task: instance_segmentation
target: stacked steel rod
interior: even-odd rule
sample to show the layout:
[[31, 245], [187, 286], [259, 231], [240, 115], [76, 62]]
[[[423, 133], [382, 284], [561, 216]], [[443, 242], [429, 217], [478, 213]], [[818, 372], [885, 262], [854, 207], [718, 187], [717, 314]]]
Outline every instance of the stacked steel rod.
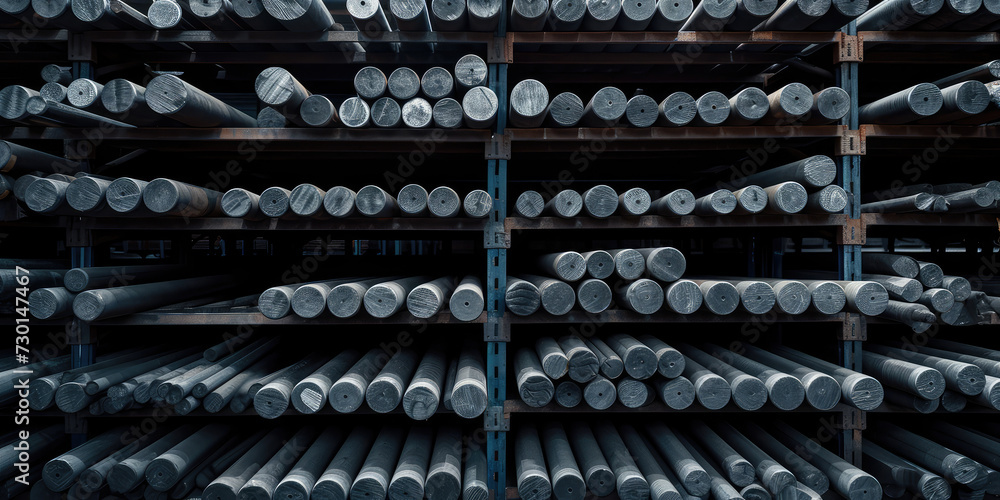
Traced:
[[669, 127], [694, 126], [765, 125], [797, 123], [808, 124], [825, 124], [840, 120], [849, 110], [850, 96], [840, 87], [831, 87], [815, 92], [800, 83], [789, 84], [769, 94], [756, 87], [749, 87], [730, 97], [716, 91], [709, 91], [696, 98], [685, 92], [674, 92], [660, 101], [641, 93], [630, 98], [621, 90], [615, 87], [605, 87], [599, 90], [585, 103], [575, 94], [566, 91], [551, 98], [545, 85], [538, 80], [528, 79], [515, 84], [510, 91], [508, 118], [510, 126], [528, 128], [545, 126], [560, 127], [584, 126], [597, 127], [629, 126], [638, 127], [664, 126]]
[[[259, 194], [240, 188], [234, 188], [224, 192], [164, 178], [148, 181], [127, 177], [114, 179], [82, 173], [71, 176], [56, 173], [43, 177], [31, 174], [23, 174], [10, 184], [15, 198], [33, 213], [51, 215], [73, 215], [95, 217], [147, 217], [172, 216], [189, 218], [225, 216], [249, 220], [280, 219], [323, 219], [353, 217], [421, 217], [450, 218], [462, 216], [470, 218], [486, 218], [493, 209], [493, 198], [484, 190], [474, 189], [462, 196], [449, 186], [439, 186], [429, 191], [417, 184], [405, 185], [395, 196], [375, 185], [364, 186], [356, 192], [342, 185], [325, 190], [313, 184], [304, 183], [289, 189], [278, 186], [268, 188]], [[18, 147], [32, 155], [43, 153]]]
[[843, 212], [850, 198], [844, 189], [834, 184], [838, 169], [837, 165], [829, 156], [815, 155], [793, 162], [751, 174], [740, 179], [738, 185], [730, 188], [680, 188], [669, 191], [651, 192], [638, 186], [619, 193], [608, 185], [598, 185], [581, 192], [566, 188], [548, 197], [532, 189], [520, 193], [512, 209], [513, 214], [527, 218], [550, 216], [565, 218], [584, 216], [600, 219], [616, 216], [630, 217], [655, 214], [666, 217], [677, 217], [689, 215], [710, 216], [767, 214], [786, 215], [800, 213], [830, 214]]
[[268, 218], [315, 218], [319, 219], [357, 217], [422, 217], [449, 218], [463, 216], [473, 218], [486, 218], [493, 209], [493, 198], [485, 190], [477, 189], [468, 192], [464, 197], [448, 186], [438, 186], [429, 191], [418, 184], [409, 184], [401, 188], [395, 196], [375, 185], [364, 186], [358, 192], [343, 186], [335, 186], [326, 190], [309, 183], [301, 184], [290, 190], [280, 187], [271, 187], [258, 194], [239, 188], [230, 189], [221, 198], [222, 211], [229, 217], [257, 220]]
[[264, 316], [273, 320], [280, 319], [293, 314], [301, 318], [314, 318], [329, 314], [341, 319], [351, 318], [363, 312], [375, 318], [388, 318], [404, 310], [416, 318], [427, 318], [447, 312], [460, 321], [474, 321], [480, 317], [484, 309], [484, 292], [480, 280], [474, 276], [467, 276], [461, 279], [451, 276], [436, 277], [428, 276], [400, 276], [402, 277], [348, 278], [276, 286], [263, 291], [257, 300], [257, 307]]
[[[92, 436], [88, 441], [40, 465], [30, 498], [54, 498], [65, 494], [73, 498], [112, 497], [155, 499], [182, 498], [296, 498], [330, 499], [395, 498], [426, 498], [431, 500], [476, 499], [488, 496], [485, 449], [465, 446], [470, 437], [454, 426], [370, 427], [315, 426], [269, 427], [250, 432], [220, 422], [206, 425], [162, 425], [147, 433], [121, 426]], [[65, 444], [59, 443], [58, 449], [65, 450]]]
[[[938, 82], [941, 86], [926, 82], [917, 84], [861, 106], [859, 110], [860, 123], [885, 124], [971, 124], [976, 125], [996, 121], [1000, 115], [996, 101], [1000, 100], [1000, 80], [984, 83], [977, 80], [962, 80], [952, 83], [948, 78]], [[886, 4], [895, 2], [882, 2]]]
[[970, 183], [918, 184], [890, 188], [889, 190], [872, 192], [862, 198], [861, 211], [867, 213], [912, 213], [916, 212], [937, 213], [960, 213], [995, 212], [1000, 195], [1000, 182], [992, 180], [983, 183], [975, 184]]
[[482, 354], [473, 342], [454, 350], [440, 342], [429, 347], [374, 348], [364, 352], [350, 348], [334, 354], [316, 352], [304, 356], [280, 349], [280, 337], [236, 337], [207, 348], [191, 347], [178, 349], [164, 346], [127, 349], [100, 357], [96, 364], [74, 369], [66, 369], [30, 380], [29, 405], [34, 411], [55, 407], [66, 413], [86, 411], [93, 415], [113, 414], [145, 408], [186, 416], [197, 409], [209, 414], [228, 412], [239, 414], [252, 407], [254, 412], [265, 419], [277, 418], [293, 408], [300, 414], [314, 414], [328, 407], [339, 413], [352, 413], [364, 406], [377, 413], [389, 413], [400, 409], [413, 420], [427, 420], [442, 408], [465, 418], [477, 418], [484, 412], [487, 402], [485, 367]]
[[884, 286], [889, 295], [887, 308], [878, 316], [910, 326], [917, 333], [923, 332], [938, 322], [948, 325], [965, 326], [991, 323], [991, 318], [1000, 312], [1000, 297], [992, 296], [983, 291], [973, 289], [970, 280], [962, 276], [947, 275], [940, 265], [903, 254], [865, 252], [862, 261], [863, 279], [879, 283]]
[[810, 438], [814, 431], [803, 431], [781, 422], [764, 423], [711, 421], [707, 423], [695, 420], [688, 424], [629, 423], [601, 420], [595, 423], [575, 421], [566, 424], [551, 421], [540, 424], [523, 424], [514, 431], [514, 455], [518, 493], [523, 500], [582, 499], [588, 492], [597, 497], [617, 493], [618, 498], [662, 500], [693, 497], [723, 499], [756, 498], [819, 498], [828, 491], [855, 500], [877, 500], [882, 498], [882, 486], [875, 476], [852, 465]]
[[889, 297], [882, 284], [872, 281], [840, 281], [816, 279], [804, 280], [771, 278], [707, 277], [682, 279], [686, 269], [686, 258], [673, 247], [597, 250], [581, 253], [570, 251], [548, 254], [538, 257], [535, 268], [540, 274], [516, 274], [507, 278], [504, 307], [513, 314], [525, 317], [542, 311], [554, 316], [562, 316], [577, 308], [587, 313], [598, 314], [616, 304], [618, 308], [645, 315], [667, 310], [679, 314], [690, 314], [702, 309], [713, 315], [730, 315], [739, 308], [748, 313], [757, 315], [772, 312], [795, 315], [804, 313], [811, 308], [821, 314], [835, 314], [845, 309], [868, 316], [876, 316], [885, 312]]
[[873, 410], [883, 403], [883, 387], [874, 377], [844, 368], [807, 354], [778, 345], [763, 348], [747, 345], [738, 353], [714, 344], [695, 345], [673, 342], [674, 347], [651, 335], [632, 336], [625, 334], [617, 334], [601, 338], [568, 336], [557, 339], [549, 337], [538, 338], [533, 348], [523, 347], [517, 350], [514, 359], [514, 372], [521, 401], [532, 407], [544, 407], [553, 401], [560, 406], [573, 409], [583, 403], [596, 410], [607, 410], [617, 401], [625, 408], [639, 408], [659, 401], [673, 411], [690, 407], [696, 401], [706, 410], [719, 410], [729, 405], [744, 411], [759, 410], [766, 405], [781, 410], [793, 410], [805, 403], [818, 410], [830, 410], [841, 403], [863, 410]]
[[865, 373], [878, 378], [886, 385], [886, 405], [925, 413], [929, 413], [941, 408], [947, 412], [961, 412], [969, 403], [992, 410], [1000, 410], [1000, 351], [942, 339], [931, 339], [925, 346], [912, 343], [866, 344], [863, 361]]

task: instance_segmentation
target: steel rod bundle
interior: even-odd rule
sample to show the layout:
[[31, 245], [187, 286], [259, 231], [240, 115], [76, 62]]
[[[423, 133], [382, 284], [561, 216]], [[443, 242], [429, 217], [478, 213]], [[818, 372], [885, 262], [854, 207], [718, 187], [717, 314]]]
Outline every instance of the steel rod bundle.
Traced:
[[877, 379], [833, 364], [812, 356], [776, 344], [771, 349], [775, 354], [825, 373], [837, 379], [841, 386], [844, 401], [862, 410], [868, 410], [876, 408], [881, 404], [882, 396], [882, 387]]
[[533, 350], [522, 348], [516, 352], [514, 360], [514, 370], [518, 391], [522, 401], [530, 406], [537, 407], [545, 406], [552, 400], [555, 389], [549, 377], [543, 372], [541, 362]]
[[943, 98], [940, 88], [930, 83], [921, 83], [860, 107], [859, 112], [860, 120], [866, 123], [889, 123], [894, 124], [907, 123], [935, 115], [942, 108]]
[[[819, 446], [809, 446], [806, 460], [827, 475], [833, 488], [846, 498], [877, 499], [882, 498], [882, 487], [874, 477], [846, 462], [836, 455]], [[787, 446], [798, 447], [808, 447], [809, 438], [783, 422], [772, 422], [771, 428], [777, 431], [771, 434]]]
[[872, 439], [875, 443], [892, 451], [922, 467], [946, 479], [963, 485], [968, 484], [975, 480], [982, 466], [973, 460], [929, 439], [905, 429], [886, 422], [879, 422], [873, 427], [878, 432], [872, 435]]

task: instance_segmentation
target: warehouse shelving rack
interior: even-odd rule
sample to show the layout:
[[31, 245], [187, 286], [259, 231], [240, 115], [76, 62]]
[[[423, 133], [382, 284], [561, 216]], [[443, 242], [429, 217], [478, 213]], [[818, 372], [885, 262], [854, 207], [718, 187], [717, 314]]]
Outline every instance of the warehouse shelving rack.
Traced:
[[[500, 114], [492, 130], [450, 130], [444, 151], [485, 154], [488, 191], [494, 196], [494, 210], [486, 220], [451, 220], [249, 221], [213, 218], [185, 221], [158, 220], [55, 218], [30, 223], [65, 228], [73, 267], [93, 265], [94, 234], [154, 231], [245, 231], [249, 232], [335, 230], [347, 233], [482, 233], [486, 259], [486, 313], [474, 322], [483, 324], [489, 397], [483, 428], [487, 433], [488, 479], [492, 499], [517, 497], [516, 489], [507, 488], [507, 438], [513, 414], [540, 412], [564, 414], [577, 411], [550, 407], [536, 410], [507, 395], [508, 378], [507, 351], [512, 325], [578, 323], [596, 319], [577, 310], [561, 318], [542, 315], [520, 318], [505, 314], [503, 300], [509, 251], [519, 238], [534, 231], [614, 230], [624, 232], [734, 227], [786, 229], [790, 227], [827, 231], [838, 248], [840, 278], [858, 279], [867, 231], [910, 226], [988, 228], [997, 222], [987, 215], [860, 215], [861, 161], [868, 148], [905, 148], [939, 133], [934, 125], [873, 125], [858, 123], [858, 73], [862, 63], [931, 63], [980, 64], [982, 59], [965, 60], [963, 53], [864, 52], [866, 44], [901, 45], [934, 44], [995, 47], [1000, 44], [999, 33], [857, 32], [853, 22], [840, 32], [664, 33], [653, 32], [579, 33], [507, 33], [505, 14], [496, 33], [386, 33], [377, 42], [453, 44], [484, 56], [489, 64], [489, 86], [498, 96]], [[836, 82], [852, 96], [851, 111], [840, 124], [797, 127], [779, 132], [772, 126], [614, 129], [611, 148], [626, 151], [668, 151], [717, 147], [721, 141], [734, 149], [770, 138], [818, 138], [830, 140], [841, 167], [839, 182], [855, 199], [844, 214], [707, 218], [693, 216], [671, 219], [655, 216], [601, 220], [522, 219], [507, 216], [508, 164], [522, 154], [572, 150], [609, 132], [591, 128], [545, 129], [506, 129], [508, 66], [564, 64], [670, 64], [660, 53], [533, 53], [520, 50], [521, 44], [664, 44], [800, 43], [833, 45]], [[219, 129], [107, 130], [95, 146], [139, 147], [152, 142], [156, 149], [194, 151], [228, 150], [242, 141], [267, 140], [274, 151], [370, 151], [377, 144], [380, 151], [409, 151], [413, 142], [431, 138], [430, 130], [270, 129]], [[0, 54], [5, 64], [25, 64], [67, 59], [73, 62], [73, 77], [100, 78], [101, 69], [95, 62], [107, 45], [152, 42], [167, 44], [319, 43], [328, 44], [361, 41], [357, 33], [220, 32], [200, 31], [153, 32], [101, 31], [75, 34], [62, 30], [35, 31], [24, 48], [43, 48]], [[293, 61], [305, 64], [444, 62], [439, 55], [374, 53], [346, 58], [331, 58], [330, 52], [157, 51], [135, 53], [147, 63], [225, 64], [278, 64]], [[94, 329], [104, 325], [259, 324], [265, 320], [256, 312], [200, 313], [193, 311], [154, 311], [88, 325], [75, 321], [71, 329], [73, 368], [94, 362]], [[868, 320], [852, 312], [831, 316], [807, 315], [777, 318], [778, 322], [842, 324], [836, 336], [841, 365], [860, 370], [862, 342], [867, 339]], [[595, 318], [606, 323], [741, 323], [754, 320], [750, 315], [713, 316], [657, 314], [650, 317], [613, 309]], [[859, 465], [866, 413], [840, 404], [833, 410], [840, 433], [840, 455]], [[86, 131], [77, 129], [0, 127], [0, 139], [65, 141], [67, 151], [79, 151], [78, 144], [90, 141]], [[704, 53], [696, 64], [780, 62], [785, 57], [753, 52], [733, 58], [723, 53]], [[956, 127], [952, 130], [975, 147], [989, 148], [1000, 135], [998, 127]], [[74, 431], [75, 445], [84, 438], [81, 415], [67, 416], [67, 429]], [[634, 411], [615, 406], [609, 412], [676, 413], [656, 404]], [[343, 321], [286, 319], [266, 324], [347, 324]], [[405, 323], [413, 319], [404, 316], [386, 321], [357, 318], [350, 324]], [[0, 30], [0, 40], [24, 36], [16, 30]], [[428, 319], [429, 324], [453, 324], [448, 315]], [[694, 409], [679, 413], [696, 414], [702, 410]], [[143, 415], [142, 410], [121, 415]]]

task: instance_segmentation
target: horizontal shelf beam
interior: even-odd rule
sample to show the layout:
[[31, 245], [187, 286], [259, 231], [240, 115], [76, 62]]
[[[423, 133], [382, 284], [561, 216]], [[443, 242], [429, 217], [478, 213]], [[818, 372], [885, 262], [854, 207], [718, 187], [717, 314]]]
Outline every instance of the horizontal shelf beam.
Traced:
[[[1000, 33], [992, 32], [957, 32], [935, 31], [859, 31], [858, 35], [864, 43], [893, 44], [970, 44], [974, 45], [987, 44], [1000, 44]], [[923, 53], [914, 53], [914, 58], [918, 59]]]
[[882, 225], [887, 226], [947, 226], [970, 227], [984, 227], [997, 228], [999, 214], [979, 214], [975, 213], [965, 214], [912, 213], [900, 214], [889, 214], [863, 213], [862, 217], [864, 226]]
[[[888, 138], [901, 139], [925, 139], [942, 137], [942, 130], [950, 137], [965, 139], [1000, 139], [1000, 127], [988, 126], [953, 125], [946, 124], [934, 125], [899, 125], [861, 124], [862, 135], [868, 139]], [[872, 149], [873, 145], [869, 143], [867, 148]], [[876, 144], [873, 149], [878, 149]]]
[[636, 217], [613, 217], [605, 219], [597, 219], [586, 217], [577, 217], [570, 219], [554, 217], [544, 217], [533, 219], [510, 217], [505, 220], [505, 227], [508, 231], [527, 230], [620, 229], [690, 228], [741, 227], [745, 228], [762, 227], [840, 227], [846, 224], [847, 216], [843, 214], [823, 215], [801, 214], [803, 215], [730, 215], [714, 217], [686, 216], [672, 218], [655, 215]]
[[857, 314], [851, 313], [840, 313], [833, 315], [824, 315], [813, 312], [797, 315], [770, 313], [763, 315], [755, 315], [744, 312], [736, 312], [723, 316], [698, 312], [688, 315], [679, 314], [668, 311], [645, 315], [621, 309], [610, 309], [597, 314], [574, 310], [562, 316], [555, 316], [540, 311], [528, 316], [505, 315], [505, 319], [512, 324], [555, 324], [588, 323], [602, 324], [607, 323], [753, 323], [765, 324], [789, 322], [818, 323], [822, 322], [833, 323], [843, 323]]
[[425, 231], [429, 232], [444, 231], [478, 232], [483, 231], [486, 225], [486, 219], [451, 218], [355, 218], [316, 220], [295, 220], [269, 219], [258, 221], [252, 221], [235, 218], [191, 218], [187, 219], [170, 217], [147, 219], [125, 218], [84, 218], [72, 220], [70, 228], [84, 230], [117, 230], [140, 231], [144, 230], [167, 231], [310, 231], [314, 230], [333, 231]]
[[[485, 311], [477, 319], [467, 322], [459, 321], [449, 313], [440, 313], [427, 319], [417, 318], [404, 311], [387, 318], [375, 318], [363, 313], [351, 318], [343, 319], [327, 314], [311, 319], [307, 319], [292, 315], [276, 320], [269, 319], [258, 312], [211, 312], [203, 313], [175, 310], [173, 311], [152, 311], [92, 322], [91, 326], [130, 326], [185, 325], [189, 326], [208, 325], [253, 325], [262, 326], [317, 325], [374, 325], [385, 324], [389, 325], [404, 324], [478, 324], [485, 323], [486, 317]], [[477, 329], [476, 334], [482, 333]]]
[[217, 31], [201, 30], [179, 31], [164, 30], [162, 31], [93, 31], [80, 34], [80, 42], [87, 43], [182, 43], [217, 44], [272, 43], [276, 44], [365, 42], [462, 44], [469, 43], [485, 44], [492, 43], [495, 35], [491, 32], [445, 32], [441, 31], [427, 32], [397, 31], [380, 33], [370, 36], [354, 31], [331, 31], [312, 33], [281, 31]]
[[737, 32], [694, 31], [684, 32], [634, 32], [615, 31], [611, 32], [508, 32], [508, 39], [511, 43], [538, 44], [544, 45], [549, 44], [648, 44], [707, 45], [743, 43], [752, 44], [770, 44], [793, 43], [811, 44], [816, 43], [837, 43], [843, 36], [843, 32], [783, 32], [771, 31]]
[[505, 400], [504, 405], [504, 411], [511, 414], [518, 413], [671, 413], [740, 413], [745, 414], [768, 413], [841, 413], [852, 410], [850, 406], [841, 403], [829, 410], [818, 410], [805, 403], [795, 410], [782, 410], [769, 404], [757, 410], [750, 411], [739, 408], [732, 400], [723, 408], [716, 410], [710, 410], [694, 403], [688, 408], [680, 410], [669, 408], [666, 404], [659, 400], [645, 406], [637, 408], [627, 408], [619, 400], [606, 410], [599, 410], [589, 407], [584, 402], [573, 408], [567, 408], [560, 406], [554, 402], [540, 408], [529, 406], [521, 400]]

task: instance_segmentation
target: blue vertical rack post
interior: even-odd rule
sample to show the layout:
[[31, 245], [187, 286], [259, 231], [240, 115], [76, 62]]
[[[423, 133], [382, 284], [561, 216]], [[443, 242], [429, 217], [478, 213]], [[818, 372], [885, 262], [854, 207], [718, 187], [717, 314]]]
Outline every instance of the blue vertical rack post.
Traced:
[[[487, 435], [487, 481], [491, 500], [500, 500], [506, 497], [506, 452], [509, 418], [505, 411], [507, 362], [507, 343], [510, 338], [510, 328], [504, 316], [504, 295], [506, 288], [507, 256], [510, 240], [504, 226], [507, 196], [507, 164], [510, 157], [510, 142], [506, 140], [505, 131], [507, 103], [507, 63], [495, 61], [492, 55], [488, 58], [489, 88], [496, 94], [498, 101], [497, 120], [490, 140], [485, 147], [488, 191], [493, 198], [493, 209], [485, 229], [484, 240], [487, 256], [486, 308], [487, 320], [484, 333], [487, 349], [487, 370], [488, 406], [483, 427]], [[506, 22], [506, 12], [504, 11], [493, 43], [505, 48]]]
[[[839, 275], [841, 280], [856, 280], [861, 278], [861, 250], [864, 239], [864, 229], [860, 222], [860, 163], [864, 150], [864, 138], [859, 129], [858, 75], [859, 63], [863, 57], [862, 41], [857, 36], [856, 22], [852, 21], [842, 29], [843, 39], [838, 50], [837, 84], [850, 94], [850, 112], [840, 121], [847, 129], [839, 147], [841, 167], [840, 172], [841, 185], [849, 195], [850, 202], [845, 210], [848, 224], [844, 229], [841, 243], [838, 247]], [[855, 465], [861, 465], [860, 437], [862, 417], [852, 409], [849, 419], [845, 414], [840, 440], [840, 448], [842, 457]], [[860, 340], [849, 340], [847, 332], [864, 329], [862, 318], [855, 324], [851, 314], [844, 326], [845, 335], [839, 350], [841, 365], [856, 371], [862, 371], [862, 344]], [[856, 332], [859, 339], [862, 332]]]

